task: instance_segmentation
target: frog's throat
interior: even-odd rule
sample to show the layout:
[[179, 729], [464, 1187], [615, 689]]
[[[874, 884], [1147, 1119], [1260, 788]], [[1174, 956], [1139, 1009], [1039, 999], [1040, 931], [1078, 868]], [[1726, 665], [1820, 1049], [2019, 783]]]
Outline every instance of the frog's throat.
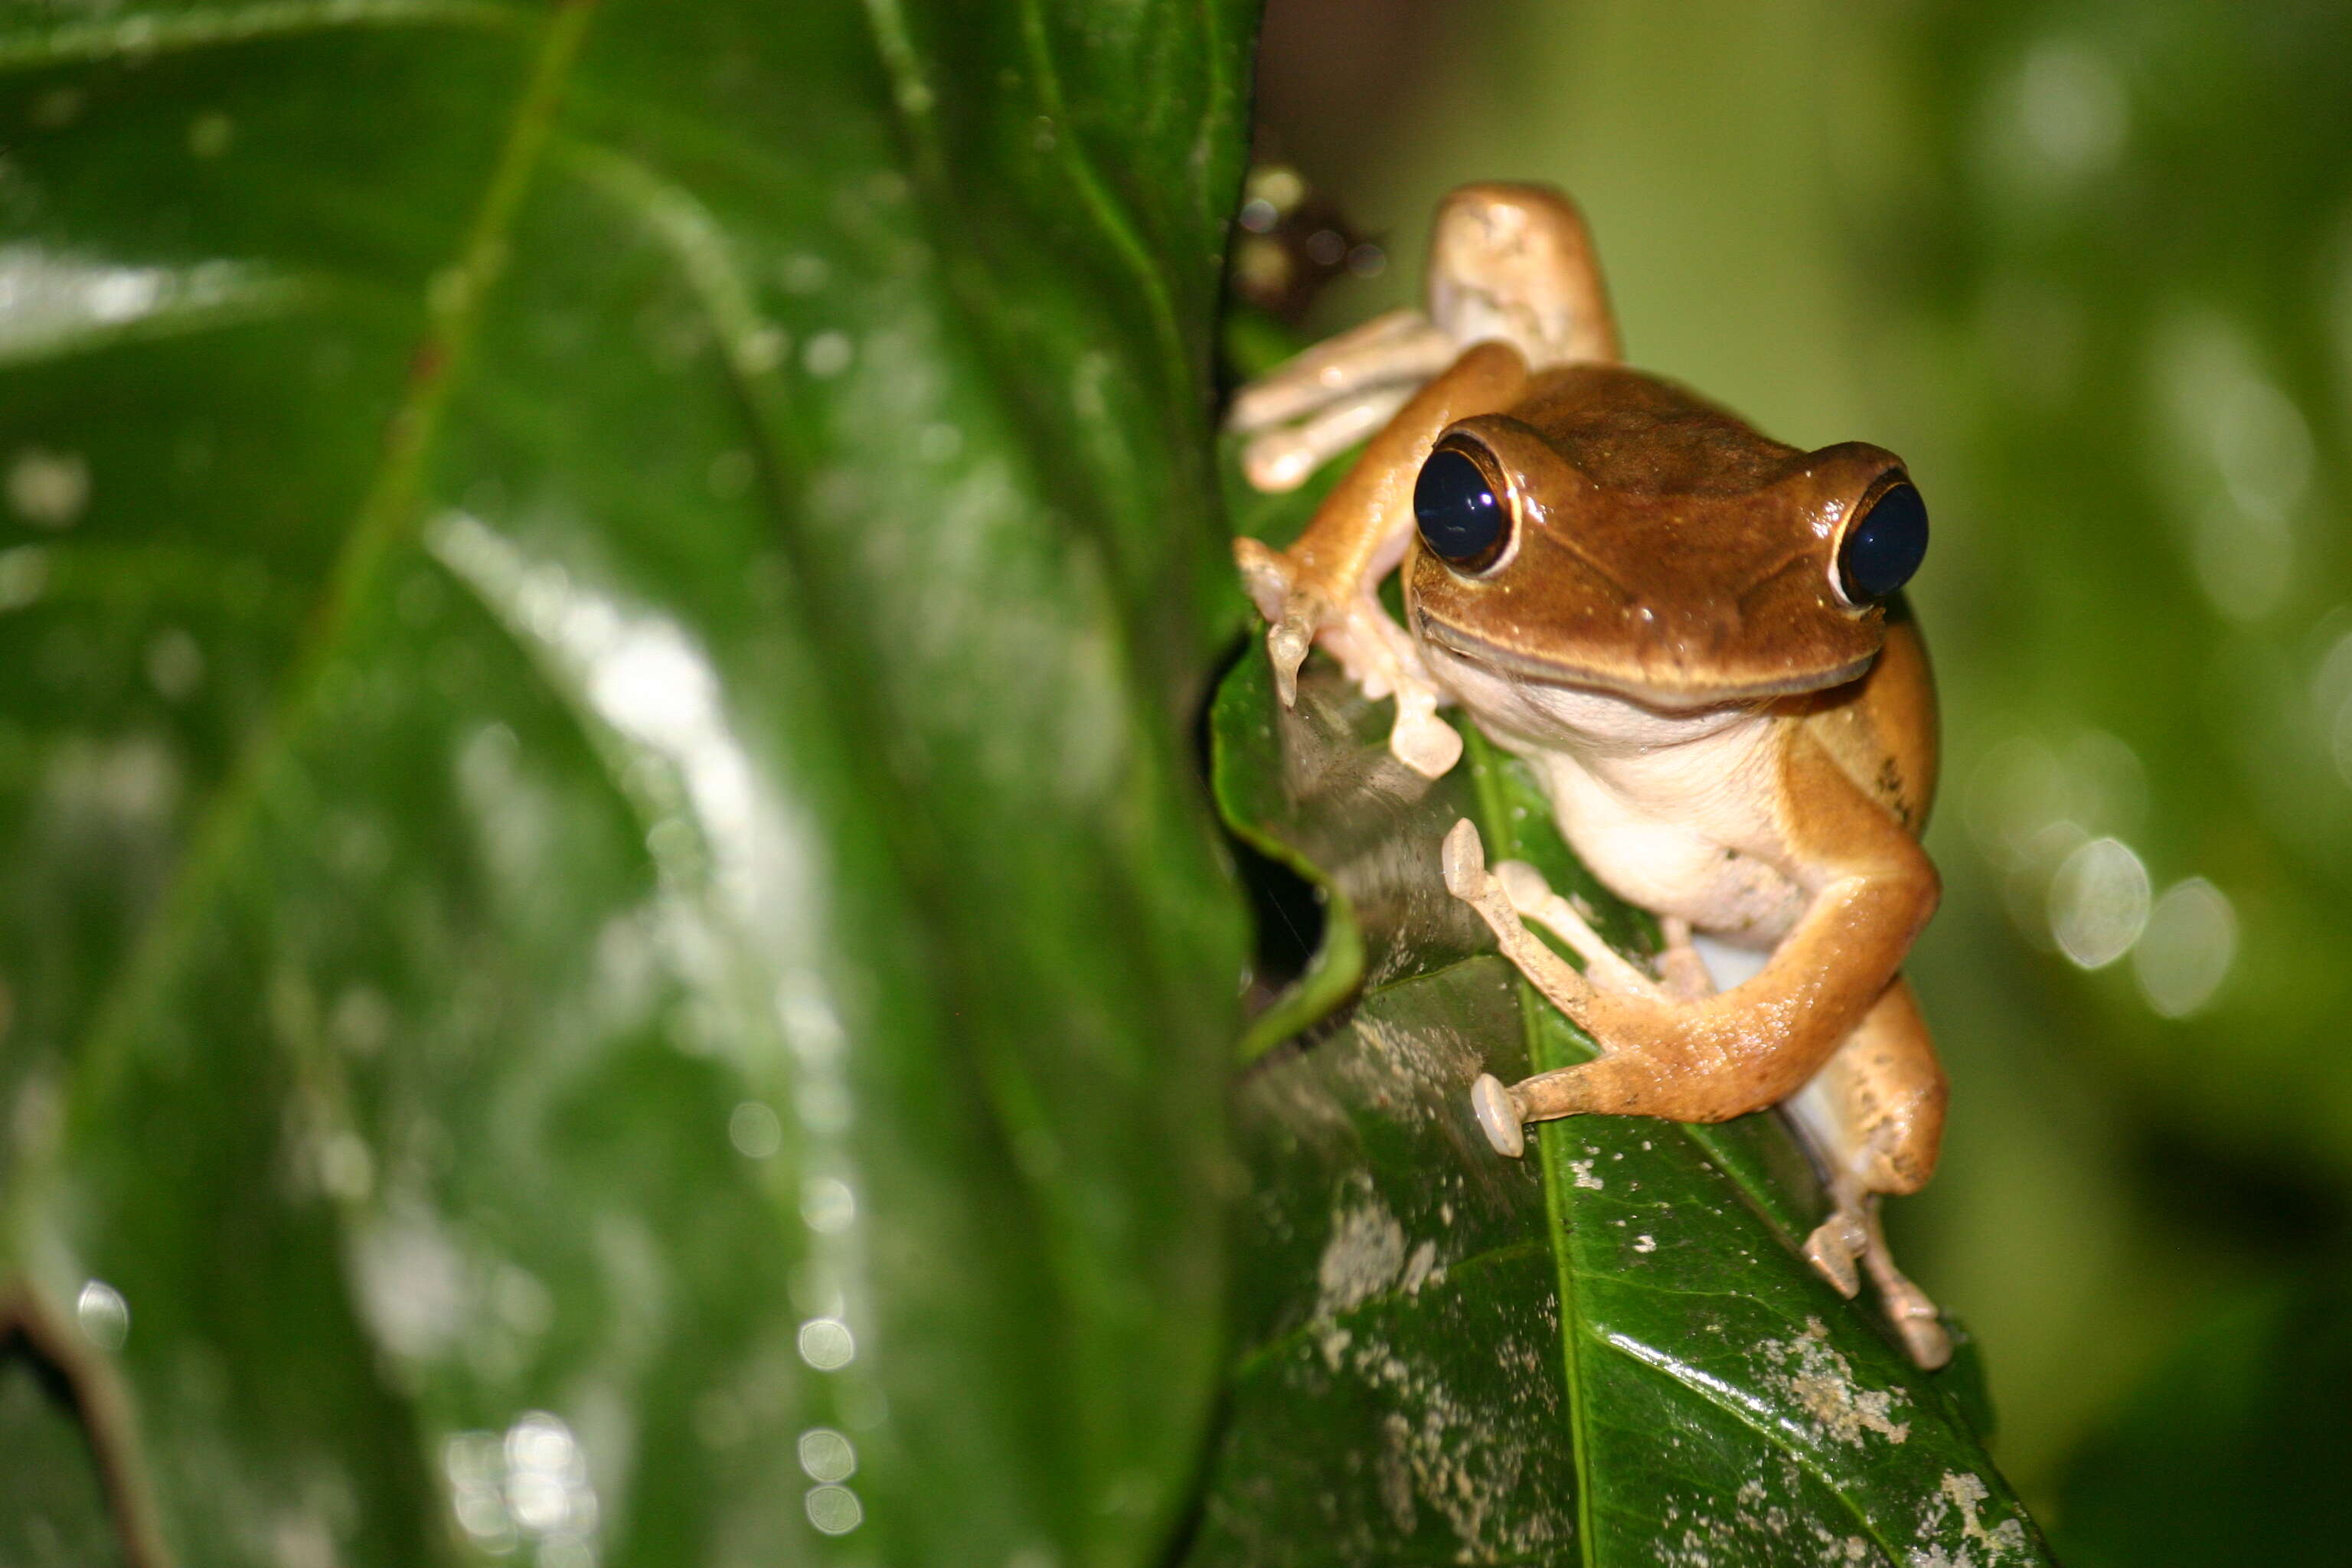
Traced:
[[1862, 677], [1877, 658], [1877, 649], [1836, 666], [1815, 669], [1795, 668], [1750, 679], [1734, 679], [1696, 669], [1676, 672], [1661, 679], [1657, 672], [1619, 664], [1581, 663], [1572, 659], [1540, 657], [1502, 646], [1437, 619], [1424, 606], [1414, 605], [1414, 633], [1462, 658], [1520, 679], [1596, 689], [1665, 711], [1685, 711], [1835, 689]]

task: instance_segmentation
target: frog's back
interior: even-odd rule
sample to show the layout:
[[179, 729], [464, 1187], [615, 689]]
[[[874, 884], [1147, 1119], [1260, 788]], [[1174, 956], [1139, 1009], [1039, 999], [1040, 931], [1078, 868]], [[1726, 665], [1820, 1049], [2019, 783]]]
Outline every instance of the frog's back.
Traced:
[[1613, 493], [1651, 497], [1663, 494], [1751, 498], [1777, 484], [1803, 455], [1798, 448], [1761, 435], [1737, 416], [1671, 380], [1620, 364], [1578, 364], [1548, 371], [1534, 377], [1510, 416], [1531, 427], [1593, 486]]

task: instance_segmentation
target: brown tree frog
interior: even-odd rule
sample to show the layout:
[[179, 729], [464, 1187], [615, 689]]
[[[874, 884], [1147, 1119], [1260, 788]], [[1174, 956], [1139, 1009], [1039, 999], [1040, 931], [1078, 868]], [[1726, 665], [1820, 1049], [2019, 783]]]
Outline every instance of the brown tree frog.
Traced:
[[[1549, 188], [1487, 183], [1453, 192], [1434, 223], [1426, 311], [1396, 311], [1308, 351], [1240, 393], [1232, 412], [1254, 484], [1286, 489], [1357, 440], [1370, 441], [1289, 551], [1235, 542], [1286, 704], [1310, 645], [1325, 647], [1369, 697], [1394, 697], [1393, 752], [1431, 778], [1454, 764], [1462, 741], [1435, 710], [1453, 702], [1534, 771], [1570, 845], [1605, 887], [1659, 918], [1666, 942], [1654, 969], [1616, 953], [1531, 866], [1486, 863], [1476, 826], [1462, 820], [1442, 845], [1446, 886], [1481, 915], [1511, 963], [1600, 1045], [1598, 1058], [1505, 1086], [1488, 1075], [1473, 1086], [1473, 1110], [1497, 1151], [1520, 1155], [1524, 1123], [1588, 1112], [1712, 1121], [1781, 1106], [1823, 1169], [1833, 1208], [1804, 1247], [1818, 1271], [1850, 1297], [1866, 1270], [1914, 1359], [1932, 1368], [1950, 1353], [1935, 1306], [1887, 1258], [1878, 1200], [1920, 1188], [1937, 1159], [1948, 1088], [1900, 963], [1939, 899], [1938, 875], [1917, 842], [1936, 781], [1937, 711], [1924, 644], [1898, 594], [1927, 546], [1927, 510], [1898, 457], [1861, 442], [1804, 451], [1774, 441], [1674, 383], [1623, 366], [1589, 236], [1574, 206]], [[1718, 990], [1701, 947], [1751, 954], [1747, 976]], [[1400, 570], [1405, 626], [1382, 610], [1379, 583]], [[1583, 960], [1580, 973], [1526, 928], [1538, 922]]]

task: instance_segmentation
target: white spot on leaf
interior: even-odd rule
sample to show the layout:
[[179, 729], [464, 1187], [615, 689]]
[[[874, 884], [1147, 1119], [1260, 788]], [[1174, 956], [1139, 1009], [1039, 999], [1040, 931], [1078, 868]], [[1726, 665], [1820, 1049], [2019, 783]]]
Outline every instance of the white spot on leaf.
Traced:
[[1792, 1341], [1766, 1341], [1761, 1348], [1773, 1367], [1760, 1381], [1786, 1396], [1811, 1419], [1817, 1436], [1859, 1446], [1869, 1432], [1898, 1445], [1908, 1439], [1909, 1423], [1893, 1420], [1893, 1412], [1909, 1400], [1900, 1390], [1870, 1390], [1858, 1384], [1847, 1358], [1830, 1345], [1827, 1326], [1820, 1318], [1808, 1318], [1804, 1330]]

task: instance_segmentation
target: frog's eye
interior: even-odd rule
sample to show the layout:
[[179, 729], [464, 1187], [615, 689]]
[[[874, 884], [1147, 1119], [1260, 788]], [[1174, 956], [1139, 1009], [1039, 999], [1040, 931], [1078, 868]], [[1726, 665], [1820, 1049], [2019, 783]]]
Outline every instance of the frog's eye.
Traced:
[[1424, 463], [1414, 487], [1413, 510], [1423, 545], [1458, 572], [1474, 574], [1490, 567], [1503, 556], [1509, 543], [1512, 522], [1510, 507], [1499, 486], [1484, 467], [1463, 447], [1450, 443], [1440, 446]]
[[1846, 529], [1837, 552], [1834, 584], [1842, 599], [1857, 608], [1882, 602], [1895, 594], [1915, 574], [1927, 552], [1929, 530], [1926, 506], [1915, 486], [1900, 480], [1882, 492]]

